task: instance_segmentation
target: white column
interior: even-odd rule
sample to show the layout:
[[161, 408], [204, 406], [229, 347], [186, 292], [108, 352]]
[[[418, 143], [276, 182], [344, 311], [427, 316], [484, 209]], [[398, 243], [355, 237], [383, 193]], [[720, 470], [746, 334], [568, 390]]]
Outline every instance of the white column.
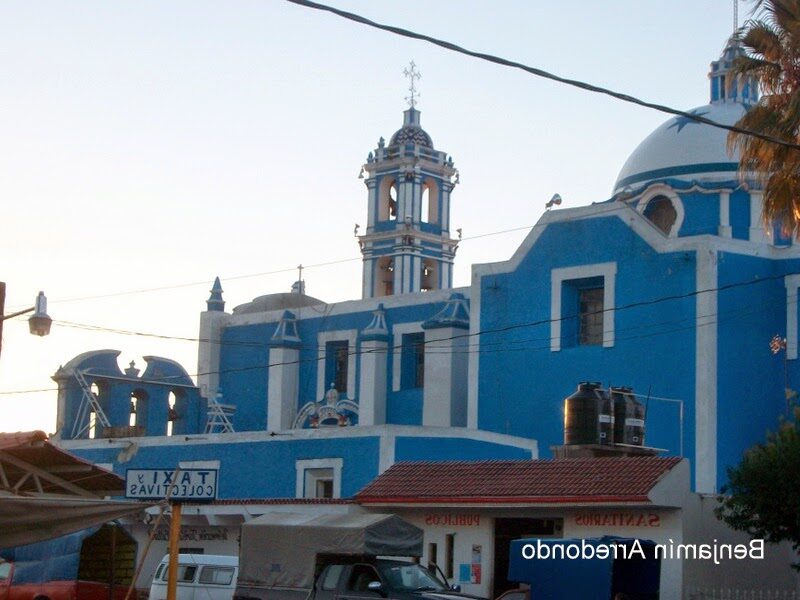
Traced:
[[358, 402], [359, 400], [359, 425], [381, 425], [386, 423], [387, 369], [387, 342], [383, 340], [363, 340], [361, 344], [361, 358]]
[[468, 372], [467, 335], [466, 329], [451, 327], [438, 327], [425, 329], [425, 353], [423, 407], [423, 426], [467, 426], [467, 376]]
[[214, 398], [219, 388], [219, 373], [222, 332], [229, 318], [227, 313], [220, 311], [205, 311], [201, 313], [199, 335], [200, 341], [198, 345], [198, 373], [197, 380], [201, 395], [207, 398]]
[[763, 197], [762, 193], [758, 191], [752, 191], [750, 194], [750, 228], [749, 232], [750, 241], [766, 243], [768, 240], [762, 219]]
[[268, 382], [267, 429], [271, 431], [281, 431], [291, 429], [297, 412], [299, 380], [299, 349], [291, 347], [272, 346], [269, 351], [269, 363]]
[[696, 300], [696, 346], [695, 357], [696, 365], [695, 402], [696, 416], [695, 439], [695, 491], [699, 493], [715, 493], [717, 481], [717, 296], [716, 288], [718, 284], [716, 251], [708, 247], [701, 247], [697, 252], [697, 267], [696, 284], [698, 293]]
[[732, 228], [730, 225], [730, 192], [720, 192], [720, 222], [718, 230], [719, 237], [732, 238]]

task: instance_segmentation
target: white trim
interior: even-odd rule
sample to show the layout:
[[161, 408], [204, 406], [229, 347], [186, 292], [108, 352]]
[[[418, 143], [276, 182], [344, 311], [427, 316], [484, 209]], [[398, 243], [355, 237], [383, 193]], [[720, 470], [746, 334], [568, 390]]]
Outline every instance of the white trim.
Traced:
[[348, 363], [347, 398], [354, 399], [357, 393], [356, 382], [356, 371], [357, 343], [358, 330], [355, 329], [351, 330], [345, 330], [327, 331], [319, 332], [317, 336], [318, 349], [317, 380], [317, 392], [316, 401], [322, 401], [330, 383], [325, 381], [326, 345], [327, 342], [341, 341], [348, 341]]
[[730, 192], [724, 191], [720, 193], [720, 222], [718, 230], [718, 234], [722, 237], [728, 238], [732, 238], [732, 228], [730, 224]]
[[646, 208], [650, 201], [659, 196], [664, 196], [671, 202], [673, 207], [676, 212], [676, 217], [675, 221], [668, 232], [661, 232], [669, 238], [676, 238], [684, 221], [685, 215], [684, 207], [680, 198], [673, 188], [667, 185], [661, 184], [656, 184], [647, 189], [637, 202], [636, 209], [648, 222], [652, 224], [644, 215]]
[[393, 343], [392, 344], [392, 390], [396, 392], [401, 389], [401, 383], [402, 353], [401, 348], [403, 335], [407, 334], [423, 332], [422, 325], [422, 321], [417, 322], [405, 323], [392, 326]]
[[[467, 429], [478, 430], [479, 369], [480, 363], [479, 352], [469, 352], [468, 367]], [[480, 288], [481, 283], [479, 274], [473, 270], [472, 277], [472, 284], [470, 288], [470, 324], [469, 328], [470, 340], [479, 341], [482, 292]]]
[[784, 278], [786, 290], [786, 356], [787, 360], [793, 360], [798, 358], [798, 320], [797, 315], [798, 289], [800, 286], [800, 275], [796, 274], [794, 275], [788, 275]]
[[[201, 434], [173, 436], [148, 436], [137, 438], [137, 445], [142, 447], [197, 446], [207, 446], [216, 444], [291, 443], [298, 440], [369, 438], [414, 437], [463, 439], [505, 445], [531, 452], [533, 458], [538, 458], [538, 442], [534, 439], [480, 430], [471, 430], [457, 427], [453, 428], [431, 427], [408, 425], [378, 425], [370, 426], [293, 429], [276, 436], [270, 431], [253, 431], [218, 434]], [[129, 440], [119, 439], [82, 439], [78, 440], [58, 440], [58, 447], [66, 449], [127, 448], [130, 444]]]
[[771, 244], [772, 240], [769, 238], [762, 222], [762, 216], [763, 198], [761, 192], [753, 190], [750, 194], [750, 222], [749, 237], [751, 242], [756, 242], [764, 244]]
[[613, 347], [615, 339], [615, 277], [617, 270], [617, 262], [609, 262], [589, 265], [584, 265], [551, 269], [551, 310], [550, 347], [551, 351], [561, 351], [562, 287], [563, 282], [573, 280], [602, 276], [604, 280], [603, 291], [603, 308], [604, 312], [603, 325], [603, 347]]
[[717, 313], [718, 306], [717, 301], [718, 270], [716, 249], [707, 247], [697, 252], [696, 295], [695, 406], [696, 423], [695, 434], [695, 491], [699, 493], [715, 493], [717, 485]]
[[341, 475], [343, 464], [343, 458], [328, 458], [324, 459], [300, 459], [295, 461], [296, 469], [296, 498], [314, 498], [317, 496], [305, 496], [307, 475], [307, 471], [311, 469], [332, 469], [333, 475], [333, 498], [341, 498]]

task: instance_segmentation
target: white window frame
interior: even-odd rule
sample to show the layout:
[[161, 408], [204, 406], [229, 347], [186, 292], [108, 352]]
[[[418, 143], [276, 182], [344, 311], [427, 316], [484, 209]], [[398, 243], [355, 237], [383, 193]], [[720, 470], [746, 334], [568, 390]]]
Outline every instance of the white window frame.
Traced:
[[422, 321], [417, 322], [397, 324], [392, 327], [393, 342], [392, 355], [392, 390], [396, 392], [400, 391], [402, 378], [401, 376], [402, 360], [402, 339], [403, 335], [424, 332], [422, 325]]
[[568, 281], [603, 276], [603, 308], [604, 312], [603, 327], [603, 347], [613, 347], [615, 342], [615, 278], [617, 271], [617, 262], [608, 262], [589, 265], [585, 265], [552, 269], [551, 274], [551, 309], [550, 348], [552, 352], [561, 351], [562, 307], [562, 284]]
[[326, 343], [330, 342], [341, 341], [348, 341], [348, 363], [347, 386], [347, 398], [351, 399], [355, 399], [356, 395], [356, 378], [357, 340], [358, 330], [344, 330], [320, 332], [317, 337], [319, 361], [317, 367], [317, 393], [316, 400], [321, 402], [331, 382], [325, 382]]
[[[303, 459], [295, 461], [296, 467], [296, 498], [314, 498], [317, 496], [306, 496], [307, 471], [317, 469], [332, 469], [333, 475], [333, 498], [341, 498], [341, 475], [343, 464], [343, 458], [327, 458], [325, 459]], [[312, 484], [315, 480], [312, 475]]]
[[798, 288], [800, 288], [800, 275], [788, 275], [784, 278], [786, 290], [786, 356], [787, 360], [794, 360], [798, 358], [798, 317], [797, 313], [798, 301]]
[[685, 212], [683, 204], [680, 198], [671, 187], [661, 184], [647, 189], [647, 190], [638, 201], [636, 208], [637, 212], [643, 215], [650, 201], [659, 196], [663, 196], [670, 200], [676, 213], [676, 218], [668, 233], [664, 234], [670, 238], [676, 238], [684, 221], [685, 216]]

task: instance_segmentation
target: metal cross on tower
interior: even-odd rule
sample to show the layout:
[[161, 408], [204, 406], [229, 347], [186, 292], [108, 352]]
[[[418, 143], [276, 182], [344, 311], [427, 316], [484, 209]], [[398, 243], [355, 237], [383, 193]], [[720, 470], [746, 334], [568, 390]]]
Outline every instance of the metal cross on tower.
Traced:
[[416, 106], [417, 99], [420, 95], [416, 88], [415, 81], [421, 78], [421, 73], [416, 70], [415, 62], [412, 60], [409, 64], [409, 68], [406, 68], [402, 71], [405, 77], [409, 78], [410, 82], [409, 91], [410, 95], [405, 98], [411, 108]]

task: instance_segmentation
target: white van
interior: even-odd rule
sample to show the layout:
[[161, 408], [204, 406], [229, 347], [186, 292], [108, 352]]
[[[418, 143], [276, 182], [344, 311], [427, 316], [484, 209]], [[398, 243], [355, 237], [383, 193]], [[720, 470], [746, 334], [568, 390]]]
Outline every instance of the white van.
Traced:
[[[176, 596], [177, 600], [232, 600], [238, 573], [238, 556], [191, 554], [179, 554], [178, 559], [177, 582]], [[151, 586], [149, 600], [166, 600], [167, 590], [169, 555], [165, 555], [155, 572]]]

